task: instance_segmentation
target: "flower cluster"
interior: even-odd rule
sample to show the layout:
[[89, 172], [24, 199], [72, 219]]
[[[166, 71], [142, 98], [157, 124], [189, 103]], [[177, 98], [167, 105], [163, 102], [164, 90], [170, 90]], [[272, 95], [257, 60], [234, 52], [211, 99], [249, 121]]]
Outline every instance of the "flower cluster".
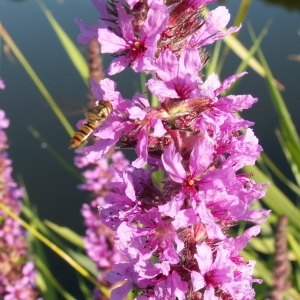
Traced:
[[[119, 147], [136, 149], [137, 158], [131, 163], [132, 169], [115, 169], [118, 175], [110, 183], [111, 192], [107, 194], [100, 208], [100, 216], [102, 223], [115, 232], [115, 242], [126, 261], [114, 264], [114, 269], [105, 276], [110, 283], [124, 282], [121, 286], [113, 290], [111, 299], [122, 299], [132, 290], [137, 292], [139, 300], [158, 299], [254, 299], [255, 295], [252, 284], [261, 280], [251, 278], [255, 262], [246, 262], [239, 253], [254, 235], [259, 233], [260, 227], [256, 225], [247, 229], [243, 235], [234, 237], [229, 234], [230, 228], [242, 220], [259, 224], [267, 218], [269, 211], [249, 209], [254, 200], [262, 198], [265, 193], [264, 185], [255, 183], [248, 174], [240, 173], [242, 166], [254, 164], [261, 150], [257, 139], [250, 128], [254, 123], [238, 118], [235, 113], [251, 107], [257, 100], [250, 95], [222, 95], [241, 74], [234, 75], [220, 82], [216, 74], [212, 74], [203, 81], [202, 69], [209, 58], [202, 47], [238, 30], [240, 27], [231, 27], [225, 33], [221, 30], [229, 23], [230, 15], [225, 7], [219, 7], [209, 13], [205, 19], [200, 18], [202, 7], [213, 0], [162, 1], [158, 0], [117, 0], [105, 3], [101, 0], [93, 0], [94, 5], [100, 12], [99, 24], [90, 27], [78, 20], [81, 30], [79, 41], [85, 43], [97, 37], [103, 53], [112, 53], [115, 57], [107, 71], [109, 75], [117, 74], [129, 66], [136, 72], [145, 72], [153, 76], [146, 84], [150, 92], [158, 98], [160, 105], [153, 108], [143, 94], [135, 94], [131, 100], [123, 98], [112, 79], [104, 79], [99, 82], [91, 81], [91, 90], [98, 100], [110, 101], [113, 109], [107, 119], [94, 133], [99, 140], [84, 149], [85, 158], [92, 162], [102, 159], [117, 142]], [[163, 177], [159, 183], [156, 179], [158, 171], [162, 171]]]
[[[22, 299], [27, 300], [37, 299], [37, 295], [35, 281], [36, 273], [34, 267], [33, 261], [29, 260], [28, 253], [28, 246], [24, 232], [18, 222], [7, 216], [7, 214], [0, 210], [0, 298], [6, 300]], [[9, 124], [8, 118], [6, 119], [4, 111], [0, 110], [0, 202], [11, 209], [17, 216], [20, 212], [20, 200], [23, 195], [23, 192], [14, 181], [11, 176], [12, 171], [11, 162], [6, 152], [7, 147], [7, 137], [3, 129], [7, 128]]]
[[128, 169], [129, 161], [124, 158], [123, 154], [119, 151], [111, 155], [111, 161], [114, 167], [109, 162], [107, 158], [104, 158], [91, 165], [85, 157], [79, 154], [76, 156], [75, 163], [79, 168], [88, 168], [81, 174], [85, 177], [86, 182], [80, 185], [78, 189], [91, 191], [94, 200], [89, 204], [84, 204], [81, 211], [85, 221], [85, 226], [87, 227], [85, 239], [84, 237], [85, 248], [89, 257], [95, 262], [100, 273], [99, 280], [102, 280], [107, 271], [111, 269], [114, 263], [120, 262], [124, 260], [119, 251], [115, 248], [114, 239], [115, 233], [103, 224], [99, 218], [98, 208], [104, 204], [104, 198], [111, 190], [109, 186], [109, 182], [116, 181], [119, 175], [115, 168], [122, 171]]

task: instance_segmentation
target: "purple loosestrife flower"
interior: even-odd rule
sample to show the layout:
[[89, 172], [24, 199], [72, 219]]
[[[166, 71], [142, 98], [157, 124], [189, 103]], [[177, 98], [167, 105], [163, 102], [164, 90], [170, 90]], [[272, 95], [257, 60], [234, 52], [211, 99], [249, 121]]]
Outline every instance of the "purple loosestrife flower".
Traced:
[[0, 76], [0, 89], [5, 89], [5, 84], [2, 78]]
[[230, 18], [229, 14], [225, 8], [221, 7], [212, 11], [205, 22], [199, 18], [199, 14], [206, 3], [213, 2], [213, 0], [187, 0], [180, 3], [173, 1], [165, 2], [169, 5], [164, 4], [162, 0], [156, 1], [113, 1], [105, 3], [103, 0], [93, 0], [93, 3], [99, 12], [100, 16], [99, 24], [89, 27], [84, 24], [81, 20], [76, 20], [81, 29], [81, 33], [78, 38], [78, 42], [87, 43], [97, 37], [101, 47], [101, 53], [112, 53], [118, 57], [114, 59], [107, 72], [110, 75], [120, 72], [130, 65], [136, 72], [146, 71], [149, 72], [157, 70], [155, 60], [162, 49], [170, 49], [179, 57], [182, 50], [186, 48], [192, 48], [197, 49], [201, 46], [210, 44], [226, 35], [238, 30], [238, 28], [230, 28], [226, 34], [219, 31], [226, 26]]
[[[0, 298], [6, 300], [13, 300], [17, 299], [24, 300], [28, 300], [37, 299], [37, 294], [35, 281], [36, 273], [33, 262], [29, 259], [28, 246], [24, 232], [18, 222], [7, 216], [4, 212], [0, 210]], [[8, 119], [6, 119], [4, 111], [0, 110], [0, 191], [0, 202], [11, 209], [16, 214], [20, 214], [20, 200], [23, 195], [23, 192], [14, 181], [11, 176], [12, 171], [11, 162], [6, 152], [7, 147], [7, 137], [4, 131], [9, 125]]]
[[[81, 211], [84, 218], [85, 227], [87, 227], [84, 239], [83, 238], [87, 254], [95, 263], [99, 272], [98, 279], [100, 283], [110, 289], [114, 286], [104, 279], [106, 273], [112, 269], [114, 263], [118, 263], [127, 260], [116, 247], [114, 240], [115, 232], [110, 229], [102, 223], [99, 217], [99, 207], [104, 205], [104, 198], [111, 190], [109, 186], [109, 182], [114, 182], [119, 175], [119, 172], [127, 169], [130, 162], [126, 160], [121, 152], [116, 152], [111, 155], [111, 164], [109, 164], [109, 158], [104, 158], [91, 165], [86, 158], [79, 153], [75, 159], [75, 164], [80, 168], [85, 168], [82, 174], [86, 179], [85, 183], [80, 185], [78, 189], [91, 191], [94, 199], [90, 204], [83, 204]], [[99, 290], [95, 290], [94, 299], [105, 299], [105, 297]]]
[[[113, 283], [124, 282], [112, 291], [111, 300], [124, 299], [131, 289], [139, 291], [138, 300], [171, 299], [227, 299], [254, 299], [253, 283], [261, 281], [252, 278], [255, 261], [246, 262], [239, 253], [254, 235], [259, 234], [260, 228], [257, 224], [245, 231], [243, 235], [235, 237], [229, 236], [229, 229], [241, 220], [261, 224], [271, 211], [250, 210], [254, 200], [263, 198], [266, 185], [255, 183], [248, 174], [241, 173], [241, 167], [254, 164], [262, 149], [250, 127], [253, 123], [239, 118], [235, 113], [251, 107], [258, 100], [250, 95], [221, 95], [234, 81], [246, 73], [234, 75], [221, 82], [215, 73], [205, 78], [201, 72], [209, 57], [201, 47], [210, 44], [239, 29], [231, 26], [225, 33], [221, 30], [229, 23], [230, 15], [225, 7], [219, 7], [209, 13], [205, 20], [199, 17], [203, 5], [213, 1], [207, 0], [184, 0], [180, 2], [155, 0], [131, 1], [120, 0], [106, 3], [94, 0], [94, 4], [101, 14], [99, 24], [89, 27], [78, 21], [81, 29], [79, 40], [85, 43], [96, 36], [101, 46], [102, 51], [117, 56], [108, 69], [108, 74], [115, 74], [130, 65], [136, 72], [144, 71], [153, 76], [146, 84], [149, 89], [160, 101], [160, 106], [152, 107], [143, 95], [135, 94], [131, 100], [123, 98], [116, 89], [116, 85], [110, 78], [98, 82], [92, 81], [92, 91], [99, 101], [110, 101], [114, 110], [94, 134], [101, 139], [85, 149], [83, 153], [88, 161], [94, 162], [108, 153], [112, 146], [134, 149], [138, 157], [131, 163], [132, 169], [116, 169], [117, 175], [110, 183], [110, 190], [99, 207], [101, 222], [115, 232], [115, 241], [121, 254], [126, 258], [126, 262], [115, 263], [113, 270], [106, 275], [106, 279]], [[154, 180], [157, 169], [163, 171], [163, 179], [160, 183]]]
[[[118, 53], [119, 57], [113, 61], [107, 73], [111, 75], [118, 73], [125, 69], [128, 65], [132, 65], [133, 69], [137, 72], [153, 69], [154, 62], [150, 61], [154, 59], [154, 55], [157, 50], [157, 43], [161, 33], [167, 23], [168, 14], [166, 6], [153, 1], [149, 7], [146, 3], [142, 7], [138, 7], [133, 14], [127, 14], [127, 8], [122, 3], [114, 2], [109, 3], [110, 9], [113, 12], [107, 21], [100, 21], [98, 29], [98, 40], [101, 46], [101, 53]], [[95, 1], [99, 6], [100, 13], [105, 13], [107, 8], [104, 6], [100, 7], [100, 3]], [[79, 41], [89, 41], [90, 39], [83, 34], [79, 37]], [[79, 21], [78, 22], [83, 28], [85, 32], [85, 26]], [[92, 37], [95, 32], [90, 33]], [[119, 24], [118, 27], [113, 25]], [[110, 29], [112, 24], [113, 30]]]

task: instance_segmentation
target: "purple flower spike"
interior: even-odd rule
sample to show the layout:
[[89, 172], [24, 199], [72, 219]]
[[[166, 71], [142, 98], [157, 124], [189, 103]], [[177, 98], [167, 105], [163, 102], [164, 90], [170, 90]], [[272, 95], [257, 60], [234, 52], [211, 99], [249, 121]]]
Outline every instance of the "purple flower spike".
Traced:
[[[92, 90], [98, 101], [110, 101], [113, 109], [105, 122], [94, 131], [96, 142], [84, 149], [77, 163], [81, 166], [88, 162], [100, 165], [84, 173], [87, 181], [83, 188], [94, 191], [97, 196], [93, 205], [99, 209], [99, 216], [86, 205], [83, 210], [87, 224], [94, 230], [88, 230], [86, 242], [89, 254], [100, 268], [105, 267], [105, 278], [99, 279], [109, 287], [119, 286], [112, 291], [111, 299], [123, 299], [130, 291], [137, 292], [136, 300], [183, 299], [255, 299], [253, 284], [262, 282], [252, 277], [255, 261], [247, 262], [239, 253], [260, 230], [259, 224], [265, 221], [271, 211], [249, 209], [255, 201], [266, 194], [265, 185], [257, 183], [241, 170], [245, 165], [254, 165], [262, 149], [250, 126], [254, 123], [239, 118], [236, 113], [251, 107], [258, 100], [250, 95], [222, 95], [235, 81], [247, 73], [233, 75], [221, 82], [215, 73], [205, 78], [202, 70], [209, 57], [201, 47], [212, 43], [241, 28], [234, 26], [223, 32], [231, 17], [223, 5], [210, 12], [205, 19], [199, 17], [203, 6], [213, 0], [190, 0], [176, 1], [146, 0], [110, 1], [105, 4], [99, 0], [93, 0], [94, 4], [100, 13], [99, 25], [88, 27], [79, 21], [81, 32], [80, 38], [83, 42], [95, 35], [96, 26], [99, 41], [103, 53], [111, 53], [116, 57], [108, 69], [108, 74], [115, 74], [130, 66], [136, 72], [145, 72], [151, 76], [146, 85], [151, 93], [159, 99], [159, 105], [152, 107], [144, 95], [136, 94], [130, 100], [122, 97], [112, 80], [92, 81]], [[134, 150], [136, 155], [132, 161], [127, 163], [112, 159], [112, 167], [101, 157], [110, 157], [113, 146]], [[228, 230], [242, 220], [256, 224], [239, 236], [231, 237]], [[101, 226], [106, 226], [111, 230], [110, 234]]]
[[[26, 235], [21, 226], [20, 223], [9, 217], [0, 209], [0, 294], [0, 298], [5, 300], [26, 299], [39, 299], [36, 287], [36, 271], [33, 263], [29, 255], [29, 246], [26, 240]], [[4, 111], [0, 110], [0, 187], [1, 191], [0, 198], [0, 202], [18, 215], [20, 214], [20, 201], [23, 196], [23, 192], [12, 178], [12, 162], [5, 151], [8, 147], [7, 142], [7, 137], [4, 129], [9, 126], [9, 121], [5, 116]]]

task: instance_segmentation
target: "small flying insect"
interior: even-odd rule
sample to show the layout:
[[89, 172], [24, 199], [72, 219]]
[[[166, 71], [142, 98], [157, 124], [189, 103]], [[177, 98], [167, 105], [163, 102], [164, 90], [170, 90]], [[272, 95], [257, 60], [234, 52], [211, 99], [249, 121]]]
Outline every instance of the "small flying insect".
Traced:
[[113, 108], [110, 102], [111, 101], [100, 101], [99, 104], [94, 107], [87, 110], [87, 118], [80, 126], [75, 133], [71, 140], [70, 144], [69, 149], [73, 149], [83, 144], [98, 127], [104, 123], [110, 114], [112, 112]]

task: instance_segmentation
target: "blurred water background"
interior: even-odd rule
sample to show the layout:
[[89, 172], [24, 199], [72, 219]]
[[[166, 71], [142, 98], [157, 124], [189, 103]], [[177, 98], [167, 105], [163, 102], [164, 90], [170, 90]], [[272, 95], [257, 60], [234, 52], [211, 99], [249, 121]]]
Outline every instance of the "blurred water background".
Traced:
[[[68, 162], [72, 163], [74, 155], [73, 151], [68, 150], [69, 137], [19, 62], [2, 48], [0, 66], [0, 75], [5, 81], [6, 89], [0, 92], [0, 109], [4, 109], [11, 122], [8, 132], [10, 148], [9, 152], [13, 162], [15, 178], [22, 176], [31, 201], [35, 206], [40, 217], [71, 228], [81, 234], [85, 233], [80, 212], [81, 205], [89, 200], [88, 194], [77, 190], [78, 180], [66, 171], [61, 166], [47, 151], [47, 145], [41, 143], [28, 131], [28, 126], [33, 126]], [[0, 0], [0, 20], [53, 96], [60, 99], [83, 105], [87, 103], [87, 88], [73, 66], [40, 8], [34, 0], [17, 1]], [[261, 46], [276, 79], [284, 85], [285, 89], [283, 95], [299, 132], [300, 128], [299, 114], [300, 110], [299, 96], [300, 92], [300, 61], [289, 60], [289, 54], [300, 54], [300, 6], [297, 1], [273, 1], [253, 0], [246, 20], [239, 35], [239, 39], [248, 49], [252, 44], [247, 28], [250, 23], [257, 35], [268, 21], [273, 21]], [[255, 122], [254, 130], [266, 152], [283, 172], [289, 172], [274, 133], [278, 123], [264, 80], [251, 69], [248, 69], [249, 74], [243, 78], [235, 93], [249, 94], [259, 98], [259, 102], [250, 110], [242, 114], [245, 118]], [[45, 0], [45, 4], [73, 41], [76, 41], [79, 30], [73, 18], [79, 18], [89, 25], [97, 23], [98, 15], [89, 0]], [[58, 258], [50, 253], [50, 261], [60, 282], [76, 295], [77, 289], [73, 284], [75, 277], [68, 266]], [[139, 78], [129, 70], [111, 78], [118, 83], [118, 88], [124, 97], [131, 98], [139, 86]], [[224, 79], [234, 73], [240, 61], [234, 54], [230, 54], [220, 79]], [[222, 1], [234, 17], [238, 8], [239, 0]], [[75, 129], [76, 122], [84, 116], [67, 116]], [[109, 55], [104, 57], [104, 67], [108, 67], [110, 60]], [[78, 44], [79, 49], [85, 54], [86, 46]], [[214, 4], [207, 7], [213, 8]]]

